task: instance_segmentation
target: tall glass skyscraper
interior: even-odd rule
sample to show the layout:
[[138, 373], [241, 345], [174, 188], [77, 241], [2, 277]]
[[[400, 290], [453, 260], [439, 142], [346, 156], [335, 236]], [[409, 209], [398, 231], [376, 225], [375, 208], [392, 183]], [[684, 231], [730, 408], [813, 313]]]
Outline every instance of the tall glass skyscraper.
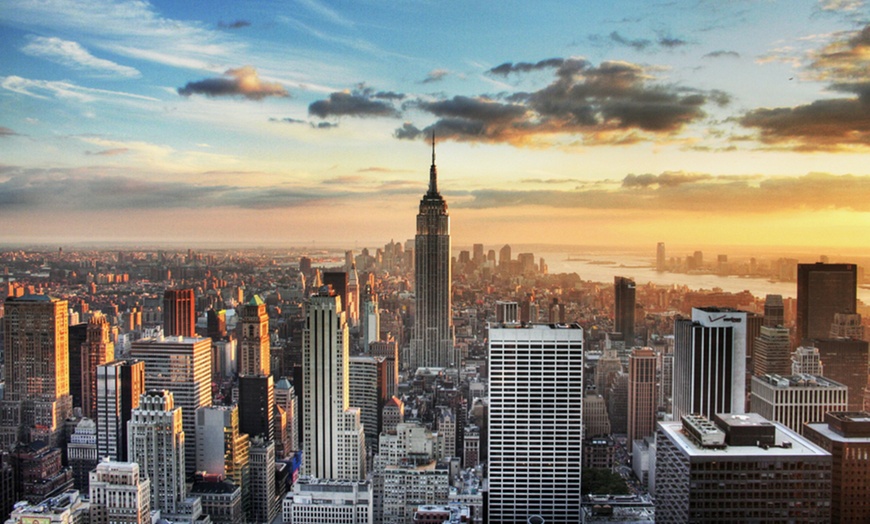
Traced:
[[421, 367], [454, 367], [459, 365], [455, 354], [451, 304], [451, 251], [448, 206], [438, 190], [433, 136], [432, 164], [430, 168], [429, 188], [420, 203], [415, 240], [415, 296], [416, 302], [415, 321], [409, 361], [406, 366], [412, 370]]

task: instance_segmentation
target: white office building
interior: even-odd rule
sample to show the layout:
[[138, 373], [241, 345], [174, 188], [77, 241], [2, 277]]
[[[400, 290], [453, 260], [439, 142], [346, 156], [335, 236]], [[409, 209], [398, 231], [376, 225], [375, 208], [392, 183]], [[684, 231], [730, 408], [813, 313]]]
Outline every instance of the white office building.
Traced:
[[547, 522], [581, 522], [580, 498], [582, 453], [583, 345], [583, 329], [578, 325], [536, 324], [521, 326], [514, 324], [494, 324], [489, 327], [489, 371], [490, 379], [488, 428], [489, 440], [489, 485], [488, 514], [490, 524], [526, 522], [530, 517], [539, 516]]

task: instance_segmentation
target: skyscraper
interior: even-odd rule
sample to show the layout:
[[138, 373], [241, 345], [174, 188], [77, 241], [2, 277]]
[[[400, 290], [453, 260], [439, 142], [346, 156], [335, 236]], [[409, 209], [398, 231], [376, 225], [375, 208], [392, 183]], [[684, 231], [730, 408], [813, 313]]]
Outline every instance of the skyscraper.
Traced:
[[857, 266], [853, 264], [832, 264], [816, 263], [814, 264], [798, 264], [797, 293], [797, 342], [801, 343], [806, 339], [817, 339], [828, 338], [836, 313], [852, 313], [856, 311], [857, 297]]
[[665, 242], [658, 242], [657, 246], [656, 257], [656, 271], [661, 272], [665, 271], [666, 267], [666, 259]]
[[99, 457], [103, 458], [108, 457], [112, 460], [128, 461], [128, 441], [127, 424], [130, 420], [132, 411], [138, 407], [140, 398], [145, 391], [145, 369], [143, 361], [133, 360], [110, 362], [97, 367], [96, 380], [97, 401], [96, 420], [98, 429], [97, 442]]
[[206, 338], [166, 337], [140, 340], [132, 343], [131, 356], [144, 362], [146, 390], [168, 390], [174, 395], [174, 404], [182, 408], [186, 447], [187, 473], [191, 476], [195, 471], [196, 459], [195, 450], [195, 416], [197, 408], [212, 405], [210, 372], [211, 340]]
[[180, 513], [186, 496], [185, 469], [185, 433], [182, 426], [182, 408], [175, 405], [172, 392], [164, 390], [151, 390], [141, 396], [139, 407], [132, 411], [132, 418], [129, 425], [129, 438], [130, 460], [138, 463], [142, 474], [150, 480], [152, 509], [160, 509], [163, 513], [174, 514]]
[[749, 313], [728, 308], [711, 308], [692, 308], [692, 319], [678, 319], [675, 323], [675, 340], [673, 382], [673, 414], [676, 421], [683, 415], [696, 414], [711, 418], [717, 413], [743, 413], [745, 409], [747, 333]]
[[756, 339], [753, 357], [754, 374], [758, 376], [769, 374], [788, 375], [791, 369], [791, 360], [790, 341], [788, 329], [781, 327], [775, 327], [761, 326], [761, 333]]
[[633, 441], [653, 435], [655, 431], [657, 399], [656, 390], [656, 354], [651, 348], [638, 348], [633, 350], [629, 358], [628, 389], [628, 446], [631, 451]]
[[240, 335], [240, 375], [270, 375], [270, 353], [269, 320], [265, 302], [256, 294], [241, 309], [241, 313], [239, 317]]
[[114, 360], [114, 343], [111, 338], [110, 326], [107, 319], [101, 314], [95, 314], [88, 322], [86, 342], [83, 346], [81, 354], [81, 367], [83, 391], [82, 406], [83, 416], [96, 419], [97, 397], [97, 367]]
[[781, 295], [769, 294], [765, 297], [764, 310], [764, 316], [763, 325], [770, 327], [777, 327], [785, 325], [784, 316], [784, 303]]
[[451, 247], [448, 208], [447, 203], [438, 191], [433, 137], [432, 163], [430, 170], [429, 189], [420, 201], [415, 240], [415, 322], [408, 367], [413, 370], [419, 367], [454, 367], [459, 365], [455, 354], [452, 316]]
[[303, 431], [305, 457], [305, 473], [318, 478], [351, 480], [364, 478], [365, 464], [365, 440], [359, 410], [349, 407], [349, 333], [340, 299], [329, 288], [325, 287], [309, 299], [306, 326], [303, 332]]
[[530, 517], [537, 515], [549, 523], [580, 521], [580, 497], [582, 456], [583, 330], [578, 325], [562, 326], [536, 324], [524, 326], [490, 325], [489, 334], [489, 349], [490, 399], [488, 421], [489, 449], [489, 486], [488, 511], [489, 523], [496, 524], [527, 522]]
[[150, 516], [150, 481], [146, 478], [140, 476], [140, 468], [137, 462], [126, 462], [102, 461], [90, 474], [89, 490], [92, 515], [102, 513], [103, 519], [99, 522], [122, 522], [126, 524], [146, 524], [151, 521]]
[[195, 297], [193, 289], [168, 289], [164, 291], [163, 308], [163, 315], [164, 335], [169, 336], [180, 336], [191, 337], [195, 336], [195, 325], [196, 321], [195, 312]]
[[623, 334], [623, 338], [628, 349], [634, 346], [635, 313], [636, 299], [636, 289], [635, 282], [628, 278], [617, 276], [614, 278], [615, 314], [614, 325], [615, 331]]
[[26, 442], [46, 440], [51, 447], [60, 446], [62, 438], [63, 422], [72, 411], [72, 398], [69, 393], [68, 301], [43, 295], [25, 295], [20, 297], [8, 297], [5, 302], [5, 314], [3, 318], [5, 395], [2, 403], [2, 417], [0, 421], [0, 445], [7, 448], [21, 439]]

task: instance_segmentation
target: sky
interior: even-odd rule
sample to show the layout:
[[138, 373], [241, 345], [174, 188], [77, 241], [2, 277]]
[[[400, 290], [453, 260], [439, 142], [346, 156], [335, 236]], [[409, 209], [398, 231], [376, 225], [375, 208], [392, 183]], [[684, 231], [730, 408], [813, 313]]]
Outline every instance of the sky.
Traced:
[[453, 245], [523, 243], [612, 246], [713, 245], [824, 247], [860, 251], [870, 247], [870, 5], [862, 0], [743, 0], [567, 2], [546, 0], [485, 2], [417, 0], [293, 1], [4, 0], [0, 13], [0, 243], [157, 242], [375, 246], [414, 237], [418, 202], [427, 188], [434, 131], [439, 188], [449, 205]]

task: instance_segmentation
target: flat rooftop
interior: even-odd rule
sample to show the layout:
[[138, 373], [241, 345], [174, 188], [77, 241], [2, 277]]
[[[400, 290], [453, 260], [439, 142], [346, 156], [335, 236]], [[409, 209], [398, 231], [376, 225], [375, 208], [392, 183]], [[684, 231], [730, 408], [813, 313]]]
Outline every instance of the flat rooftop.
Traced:
[[[790, 429], [776, 422], [770, 422], [775, 428], [775, 445], [766, 449], [756, 446], [726, 446], [722, 448], [707, 448], [696, 445], [684, 431], [681, 422], [659, 422], [658, 425], [685, 454], [692, 458], [710, 459], [721, 458], [737, 459], [743, 457], [751, 459], [770, 458], [822, 457], [829, 456], [827, 452]], [[758, 422], [751, 417], [741, 423], [748, 424], [754, 424]], [[778, 447], [788, 442], [792, 443], [790, 448]], [[768, 421], [759, 415], [755, 414], [745, 414], [755, 416], [768, 423]]]

